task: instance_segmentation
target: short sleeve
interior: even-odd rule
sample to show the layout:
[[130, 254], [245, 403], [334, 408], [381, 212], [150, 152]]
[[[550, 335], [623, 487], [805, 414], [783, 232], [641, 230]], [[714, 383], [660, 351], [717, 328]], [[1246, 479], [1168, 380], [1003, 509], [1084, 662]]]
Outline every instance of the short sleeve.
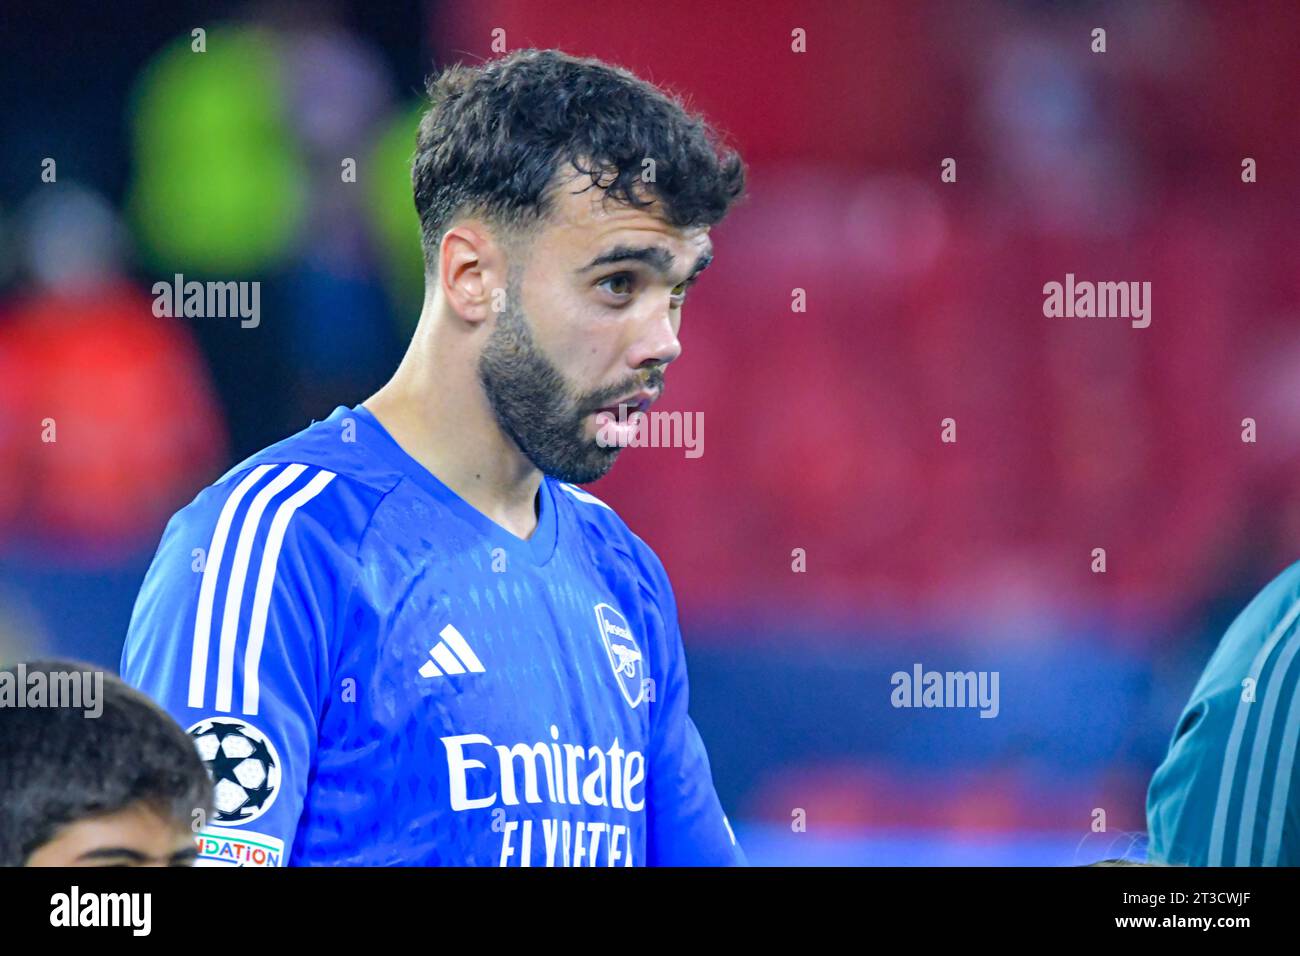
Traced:
[[170, 521], [148, 571], [134, 609], [122, 657], [122, 678], [158, 701], [194, 739], [214, 781], [214, 810], [199, 833], [200, 865], [286, 865], [291, 854], [314, 760], [319, 717], [329, 677], [329, 644], [351, 586], [348, 556], [331, 531], [330, 483], [337, 477], [326, 469], [291, 464], [262, 465], [234, 475], [208, 489]]

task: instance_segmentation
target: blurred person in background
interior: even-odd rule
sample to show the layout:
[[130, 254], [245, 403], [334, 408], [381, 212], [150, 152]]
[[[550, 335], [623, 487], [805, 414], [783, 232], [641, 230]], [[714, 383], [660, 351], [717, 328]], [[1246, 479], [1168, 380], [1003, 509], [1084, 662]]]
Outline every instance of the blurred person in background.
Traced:
[[153, 315], [150, 298], [126, 279], [121, 260], [122, 227], [108, 202], [93, 191], [68, 181], [56, 191], [38, 192], [23, 208], [24, 262], [29, 283], [23, 294], [0, 305], [0, 481], [0, 543], [36, 562], [99, 568], [133, 553], [197, 479], [211, 475], [225, 452], [225, 428], [204, 364], [190, 332], [180, 323], [162, 323]]

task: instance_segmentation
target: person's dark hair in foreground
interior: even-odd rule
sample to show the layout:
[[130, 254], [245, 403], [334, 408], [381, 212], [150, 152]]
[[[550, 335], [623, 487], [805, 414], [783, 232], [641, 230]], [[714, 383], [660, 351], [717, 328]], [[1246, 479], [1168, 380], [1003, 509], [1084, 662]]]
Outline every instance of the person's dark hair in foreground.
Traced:
[[[149, 698], [112, 675], [90, 665], [69, 661], [39, 660], [0, 669], [0, 866], [192, 865], [197, 852], [191, 824], [197, 810], [205, 816], [211, 810], [212, 782], [189, 735]], [[75, 704], [53, 692], [57, 686], [79, 692]]]

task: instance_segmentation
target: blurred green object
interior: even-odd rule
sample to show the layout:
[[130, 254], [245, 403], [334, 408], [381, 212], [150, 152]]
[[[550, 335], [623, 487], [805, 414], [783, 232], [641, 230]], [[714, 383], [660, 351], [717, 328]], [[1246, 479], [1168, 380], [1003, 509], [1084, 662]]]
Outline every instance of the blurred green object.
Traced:
[[417, 129], [427, 103], [417, 103], [397, 115], [379, 138], [369, 159], [370, 175], [364, 170], [359, 171], [358, 178], [368, 183], [372, 226], [379, 239], [384, 256], [386, 276], [404, 331], [409, 331], [417, 321], [423, 297], [424, 273], [419, 218], [415, 209], [411, 176], [411, 165], [415, 153]]
[[205, 52], [193, 52], [188, 35], [165, 49], [144, 69], [134, 92], [131, 117], [135, 152], [134, 174], [128, 202], [131, 219], [153, 264], [164, 268], [223, 274], [272, 265], [290, 250], [302, 214], [307, 173], [285, 116], [285, 102], [273, 37], [261, 30], [245, 27], [221, 27], [208, 32]]

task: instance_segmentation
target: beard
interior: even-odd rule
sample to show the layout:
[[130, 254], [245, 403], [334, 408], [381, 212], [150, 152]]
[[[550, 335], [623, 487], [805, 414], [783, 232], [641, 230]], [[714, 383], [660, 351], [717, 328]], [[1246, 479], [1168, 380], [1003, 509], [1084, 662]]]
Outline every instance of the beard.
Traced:
[[522, 311], [518, 280], [513, 271], [508, 281], [505, 311], [499, 314], [479, 359], [478, 375], [499, 426], [541, 473], [567, 483], [582, 484], [593, 482], [609, 472], [622, 448], [615, 445], [605, 446], [584, 434], [584, 424], [589, 414], [642, 387], [662, 387], [663, 369], [654, 367], [648, 375], [634, 376], [615, 386], [579, 393], [534, 342], [528, 320]]

